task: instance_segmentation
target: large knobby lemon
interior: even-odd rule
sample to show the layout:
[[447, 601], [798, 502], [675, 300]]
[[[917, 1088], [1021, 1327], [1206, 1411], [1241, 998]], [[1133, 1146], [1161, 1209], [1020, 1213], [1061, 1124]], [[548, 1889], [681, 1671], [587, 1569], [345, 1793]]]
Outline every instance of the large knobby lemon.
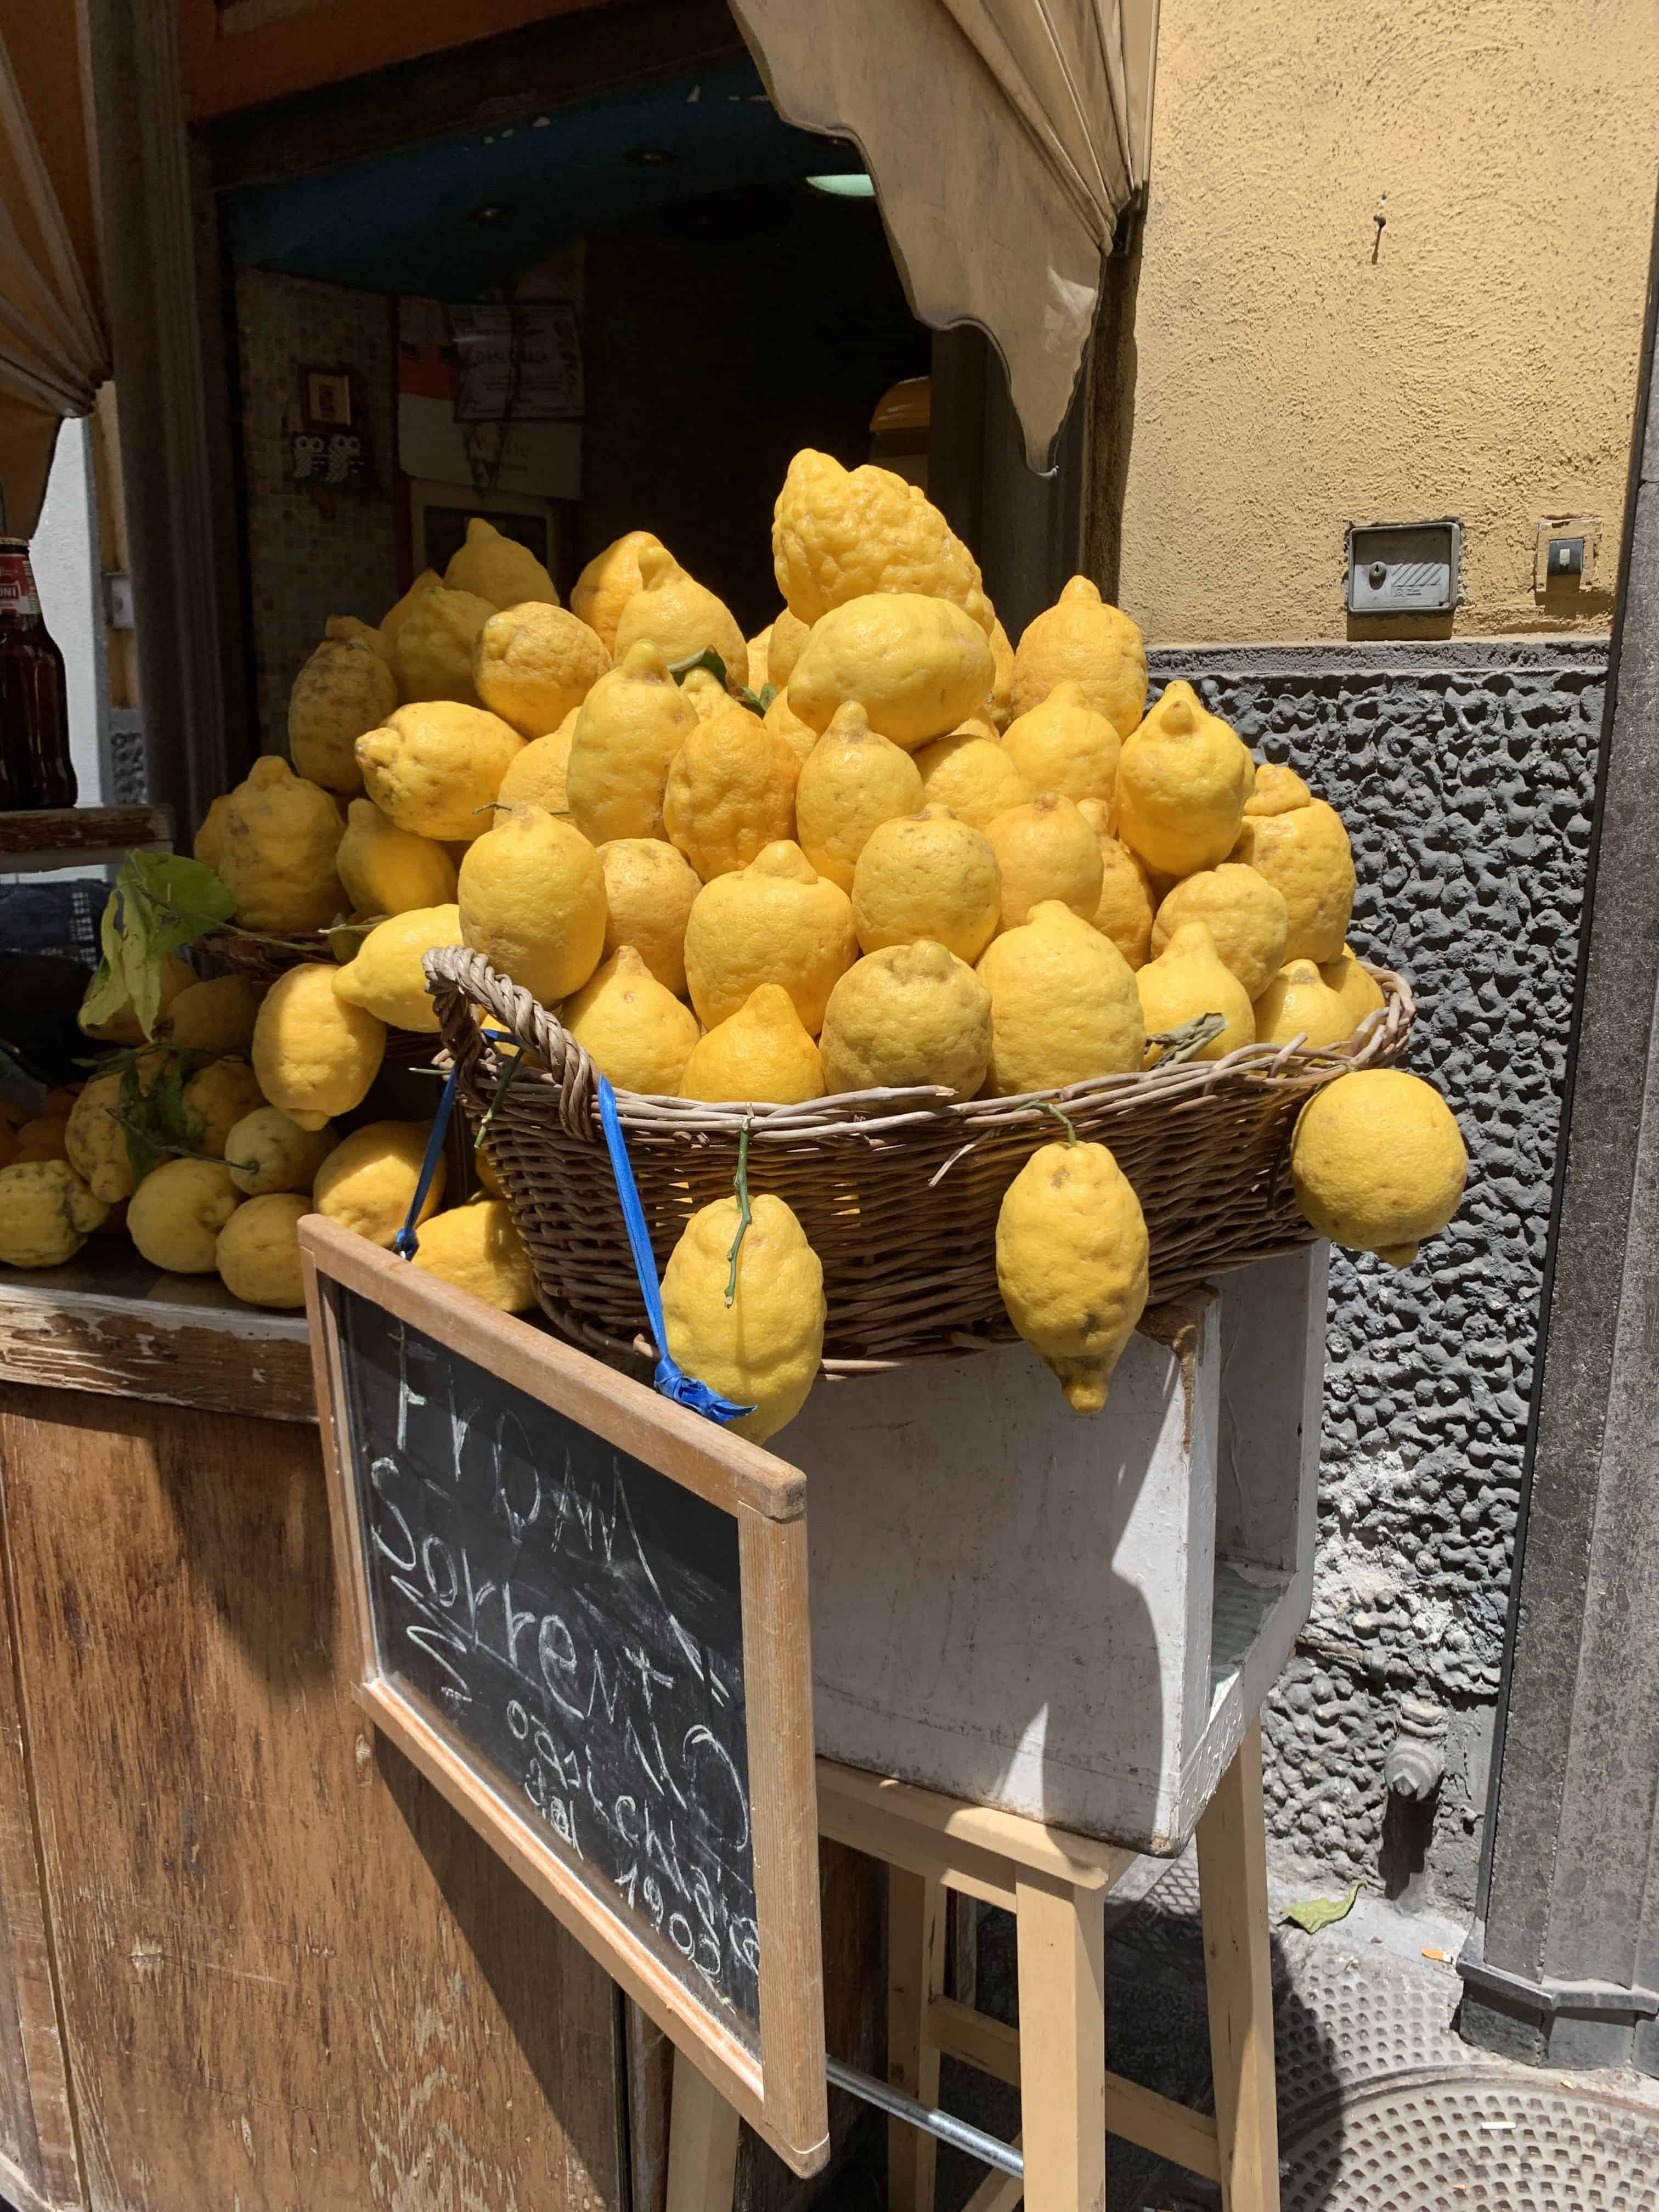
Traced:
[[1149, 1240], [1139, 1201], [1109, 1148], [1097, 1144], [1057, 1141], [1040, 1147], [1007, 1189], [1000, 1210], [995, 1243], [999, 1286], [1011, 1321], [1058, 1379], [1073, 1411], [1096, 1413], [1105, 1404], [1109, 1378], [1147, 1302]]
[[672, 1255], [660, 1286], [668, 1352], [681, 1370], [733, 1402], [753, 1407], [753, 1412], [730, 1425], [738, 1432], [763, 1443], [799, 1412], [818, 1373], [827, 1314], [821, 1265], [790, 1206], [771, 1193], [752, 1197], [752, 1216], [738, 1249], [734, 1296], [729, 1306], [726, 1297], [741, 1218], [735, 1197], [715, 1201], [695, 1213]]
[[1316, 1094], [1297, 1121], [1292, 1151], [1293, 1184], [1302, 1212], [1318, 1233], [1349, 1249], [1373, 1251], [1392, 1266], [1407, 1267], [1416, 1256], [1421, 1242], [1447, 1226], [1462, 1200], [1468, 1160], [1458, 1123], [1437, 1091], [1417, 1077], [1399, 1070], [1360, 1070], [1342, 1076]]

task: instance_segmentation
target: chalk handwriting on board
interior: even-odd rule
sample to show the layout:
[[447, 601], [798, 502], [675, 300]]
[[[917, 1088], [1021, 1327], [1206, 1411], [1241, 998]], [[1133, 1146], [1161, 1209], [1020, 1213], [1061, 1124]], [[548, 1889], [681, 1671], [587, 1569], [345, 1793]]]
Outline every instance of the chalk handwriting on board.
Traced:
[[658, 1956], [750, 2040], [758, 2020], [758, 1958], [736, 1524], [730, 1516], [355, 1294], [344, 1312], [353, 1457], [368, 1543], [370, 1591], [381, 1665], [434, 1705], [597, 1895], [629, 1919]]

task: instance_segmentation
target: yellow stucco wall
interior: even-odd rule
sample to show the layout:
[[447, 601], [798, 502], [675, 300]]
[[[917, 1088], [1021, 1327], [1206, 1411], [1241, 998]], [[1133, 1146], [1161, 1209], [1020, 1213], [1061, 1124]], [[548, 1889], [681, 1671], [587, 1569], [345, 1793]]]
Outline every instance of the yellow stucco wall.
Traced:
[[[1448, 621], [1377, 625], [1369, 635], [1483, 634], [1607, 627], [1616, 566], [1659, 151], [1659, 0], [1163, 0], [1151, 188], [1135, 314], [1133, 415], [1124, 503], [1119, 598], [1158, 642], [1344, 637], [1343, 533], [1347, 522], [1459, 516], [1464, 524], [1464, 605]], [[1541, 600], [1533, 588], [1536, 523], [1559, 513], [1601, 517], [1600, 591]], [[1388, 194], [1380, 247], [1372, 216]]]

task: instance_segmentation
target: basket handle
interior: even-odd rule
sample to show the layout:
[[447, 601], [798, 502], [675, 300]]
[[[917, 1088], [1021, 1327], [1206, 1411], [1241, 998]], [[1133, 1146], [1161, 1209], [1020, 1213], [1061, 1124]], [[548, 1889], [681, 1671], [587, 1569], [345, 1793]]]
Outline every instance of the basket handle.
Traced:
[[723, 1426], [755, 1411], [755, 1407], [730, 1401], [696, 1378], [686, 1376], [669, 1356], [654, 1256], [619, 1119], [613, 1088], [602, 1073], [596, 1080], [600, 1121], [611, 1160], [632, 1255], [658, 1355], [653, 1385], [660, 1394]]

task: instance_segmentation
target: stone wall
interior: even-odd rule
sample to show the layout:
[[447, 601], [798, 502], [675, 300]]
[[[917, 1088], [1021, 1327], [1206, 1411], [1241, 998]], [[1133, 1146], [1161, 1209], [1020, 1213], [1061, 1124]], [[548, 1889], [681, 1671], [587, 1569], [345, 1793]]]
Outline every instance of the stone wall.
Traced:
[[[1352, 937], [1358, 951], [1410, 975], [1420, 1006], [1410, 1064], [1441, 1085], [1458, 1114], [1471, 1152], [1470, 1186], [1460, 1217], [1413, 1269], [1396, 1273], [1370, 1255], [1333, 1255], [1317, 1578], [1312, 1618], [1266, 1717], [1269, 1821], [1281, 1848], [1350, 1881], [1358, 1875], [1455, 1906], [1472, 1904], [1492, 1714], [1498, 1681], [1605, 677], [1603, 642], [1552, 641], [1163, 649], [1152, 654], [1154, 686], [1185, 675], [1263, 759], [1289, 762], [1340, 811], [1352, 834], [1359, 881]], [[1430, 1699], [1449, 1712], [1447, 1778], [1429, 1812], [1387, 1806], [1382, 1767], [1404, 1696]]]

